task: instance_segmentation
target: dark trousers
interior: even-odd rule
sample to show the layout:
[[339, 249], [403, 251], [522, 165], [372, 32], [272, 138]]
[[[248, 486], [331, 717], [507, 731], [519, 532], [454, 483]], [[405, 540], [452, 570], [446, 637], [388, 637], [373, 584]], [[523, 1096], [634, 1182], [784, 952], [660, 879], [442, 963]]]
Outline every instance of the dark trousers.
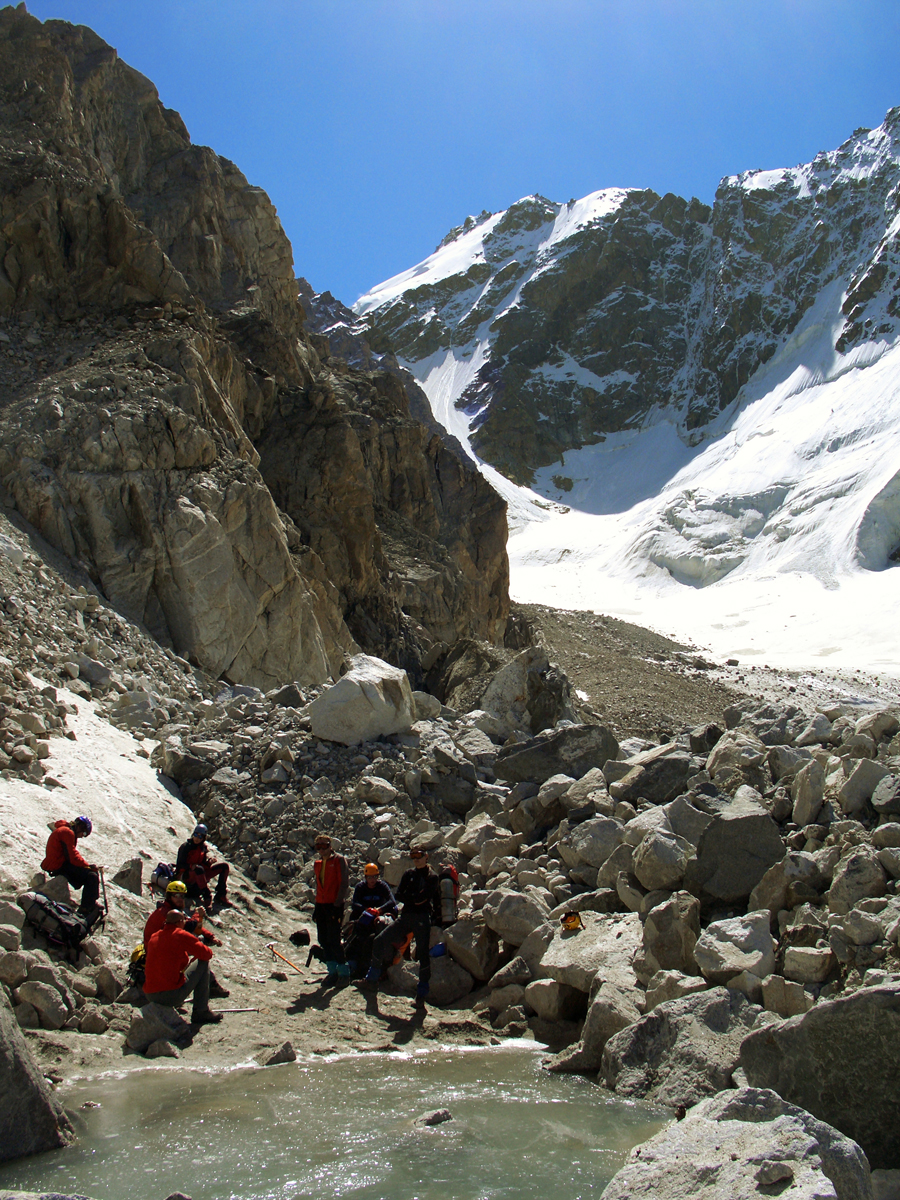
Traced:
[[345, 961], [341, 937], [341, 929], [343, 917], [343, 905], [327, 904], [314, 904], [314, 921], [316, 925], [318, 943], [326, 961], [341, 963]]
[[372, 950], [372, 968], [382, 970], [387, 957], [393, 957], [394, 949], [404, 942], [409, 933], [413, 934], [416, 947], [416, 957], [419, 967], [419, 983], [428, 983], [431, 977], [430, 936], [431, 921], [429, 911], [419, 912], [404, 907], [398, 920], [376, 936]]
[[215, 897], [219, 901], [225, 898], [229, 873], [229, 863], [220, 862], [205, 870], [201, 868], [194, 868], [189, 871], [186, 882], [188, 896], [192, 898], [205, 898], [204, 893], [208, 894], [211, 879], [217, 877]]
[[79, 911], [85, 913], [96, 907], [100, 891], [100, 881], [98, 873], [87, 868], [66, 862], [60, 870], [52, 872], [52, 876], [63, 876], [71, 886], [76, 889], [82, 889], [82, 893]]
[[158, 1004], [175, 1008], [182, 1004], [189, 994], [193, 993], [192, 1016], [194, 1020], [209, 1011], [210, 971], [209, 960], [192, 962], [185, 973], [185, 983], [179, 988], [162, 992], [144, 993], [148, 1000]]

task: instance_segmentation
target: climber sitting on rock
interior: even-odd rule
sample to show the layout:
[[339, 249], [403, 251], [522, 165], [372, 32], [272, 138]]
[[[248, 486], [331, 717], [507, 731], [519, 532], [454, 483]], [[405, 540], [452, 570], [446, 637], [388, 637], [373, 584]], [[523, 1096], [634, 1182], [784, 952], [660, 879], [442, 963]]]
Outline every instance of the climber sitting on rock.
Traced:
[[[177, 853], [175, 875], [176, 879], [186, 884], [188, 898], [199, 898], [207, 907], [229, 908], [233, 905], [227, 897], [227, 884], [229, 873], [229, 863], [215, 861], [210, 855], [207, 845], [208, 828], [200, 822], [195, 828], [190, 838], [180, 846]], [[210, 896], [209, 883], [212, 878], [217, 878], [215, 897]]]
[[[216, 935], [202, 926], [207, 913], [202, 905], [190, 911], [187, 907], [187, 886], [180, 881], [170, 881], [166, 889], [165, 898], [149, 916], [144, 927], [143, 940], [145, 951], [151, 937], [163, 927], [170, 911], [182, 911], [185, 916], [184, 929], [198, 938], [207, 946], [219, 947], [223, 944]], [[211, 969], [209, 994], [211, 998], [225, 998], [230, 995], [229, 991], [220, 985]]]
[[186, 915], [174, 907], [167, 914], [162, 928], [152, 934], [147, 945], [143, 991], [148, 1001], [175, 1008], [180, 1005], [193, 993], [191, 1024], [198, 1025], [221, 1022], [221, 1015], [209, 1010], [210, 972], [209, 964], [212, 957], [212, 949], [204, 945], [200, 939], [183, 928]]
[[364, 878], [355, 888], [352, 899], [350, 913], [351, 931], [344, 948], [345, 955], [352, 977], [364, 975], [369, 967], [374, 937], [384, 928], [388, 917], [396, 918], [399, 910], [390, 887], [381, 877], [377, 863], [367, 863], [364, 869]]
[[47, 842], [45, 857], [40, 867], [52, 876], [62, 876], [74, 888], [83, 890], [78, 911], [91, 925], [103, 913], [97, 902], [100, 891], [100, 867], [87, 861], [77, 849], [77, 839], [89, 836], [92, 831], [92, 821], [86, 816], [79, 816], [69, 822], [61, 818], [55, 822]]

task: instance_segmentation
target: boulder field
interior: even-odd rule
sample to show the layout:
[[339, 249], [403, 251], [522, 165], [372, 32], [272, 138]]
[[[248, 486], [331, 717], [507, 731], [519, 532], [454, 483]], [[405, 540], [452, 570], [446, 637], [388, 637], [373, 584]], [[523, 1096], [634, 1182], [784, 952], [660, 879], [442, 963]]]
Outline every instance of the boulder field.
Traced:
[[[0, 977], [8, 1027], [23, 1031], [27, 1050], [54, 1078], [178, 1055], [186, 1064], [280, 1060], [315, 1050], [386, 1045], [385, 1022], [410, 1009], [417, 973], [407, 962], [393, 967], [374, 1013], [354, 987], [321, 992], [321, 970], [301, 963], [287, 935], [311, 921], [313, 837], [326, 828], [358, 876], [370, 860], [396, 885], [416, 844], [460, 874], [459, 919], [431, 935], [448, 953], [434, 959], [433, 994], [415, 1037], [486, 1044], [501, 1037], [534, 1037], [550, 1047], [549, 1070], [589, 1073], [604, 1089], [688, 1110], [678, 1145], [725, 1120], [741, 1162], [759, 1163], [758, 1138], [768, 1145], [767, 1187], [813, 1170], [797, 1139], [815, 1126], [820, 1168], [829, 1179], [831, 1145], [851, 1137], [879, 1175], [897, 1167], [900, 982], [900, 724], [896, 708], [864, 709], [840, 702], [812, 711], [746, 698], [728, 707], [719, 720], [684, 729], [659, 744], [574, 718], [565, 688], [539, 686], [552, 672], [546, 651], [534, 646], [480, 659], [454, 689], [471, 707], [452, 709], [373, 656], [350, 656], [342, 680], [312, 687], [290, 682], [270, 691], [220, 683], [166, 652], [84, 585], [75, 585], [37, 538], [6, 522], [0, 564], [4, 592], [0, 793], [5, 809], [0, 906]], [[215, 917], [217, 974], [241, 1007], [267, 1007], [265, 1031], [254, 1015], [237, 1015], [191, 1040], [127, 988], [127, 959], [152, 902], [145, 889], [156, 860], [167, 860], [196, 818], [206, 820], [219, 853], [233, 863], [236, 907]], [[110, 919], [75, 963], [62, 962], [23, 921], [16, 897], [30, 885], [60, 895], [66, 890], [36, 874], [49, 819], [76, 809], [94, 812], [98, 850], [109, 866]], [[557, 696], [556, 720], [534, 734], [533, 709], [546, 713], [548, 694]], [[42, 596], [42, 624], [28, 615], [33, 595]], [[625, 1171], [651, 1170], [652, 1159], [631, 1159]], [[562, 914], [577, 913], [576, 928], [563, 928]], [[272, 959], [272, 942], [295, 966]]]

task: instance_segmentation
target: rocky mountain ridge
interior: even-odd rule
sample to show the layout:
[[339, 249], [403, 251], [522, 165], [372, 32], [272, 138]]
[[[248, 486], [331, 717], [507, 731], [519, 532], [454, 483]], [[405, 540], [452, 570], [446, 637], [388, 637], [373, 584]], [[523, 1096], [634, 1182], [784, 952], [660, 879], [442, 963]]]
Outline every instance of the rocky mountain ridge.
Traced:
[[568, 451], [602, 442], [608, 435], [666, 421], [675, 425], [684, 441], [693, 446], [716, 432], [741, 404], [748, 380], [778, 353], [816, 302], [824, 304], [822, 320], [835, 320], [834, 354], [854, 360], [897, 338], [897, 201], [900, 194], [900, 109], [892, 109], [878, 130], [858, 129], [842, 146], [792, 170], [750, 171], [722, 180], [712, 206], [646, 190], [607, 189], [564, 205], [531, 195], [498, 214], [483, 213], [452, 232], [425, 262], [373, 289], [354, 306], [375, 348], [392, 350], [420, 379], [440, 416], [461, 409], [470, 422], [474, 452], [515, 482], [532, 484], [535, 470], [561, 461]]
[[464, 635], [502, 641], [508, 607], [504, 504], [481, 478], [411, 417], [403, 384], [385, 371], [350, 368], [304, 331], [289, 245], [267, 196], [209, 148], [193, 146], [179, 117], [161, 104], [154, 88], [87, 28], [34, 20], [22, 6], [0, 12], [0, 262], [0, 367], [6, 390], [0, 418], [0, 483], [23, 516], [55, 546], [83, 566], [111, 604], [206, 672], [266, 687], [292, 679], [315, 683], [339, 670], [344, 654], [358, 645], [421, 673], [421, 662]]

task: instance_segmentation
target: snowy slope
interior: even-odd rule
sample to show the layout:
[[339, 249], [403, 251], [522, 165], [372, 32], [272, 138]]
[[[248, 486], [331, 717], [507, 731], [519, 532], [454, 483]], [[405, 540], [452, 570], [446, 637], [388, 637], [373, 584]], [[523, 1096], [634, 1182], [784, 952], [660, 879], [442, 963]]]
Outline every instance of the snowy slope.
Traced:
[[[510, 504], [511, 589], [514, 598], [619, 615], [696, 642], [719, 656], [786, 666], [867, 667], [900, 676], [900, 562], [900, 306], [900, 112], [894, 109], [880, 130], [858, 132], [840, 149], [793, 170], [747, 173], [722, 181], [714, 211], [683, 234], [695, 240], [689, 269], [682, 270], [683, 356], [653, 403], [626, 419], [611, 405], [607, 428], [574, 437], [555, 462], [534, 462], [530, 488], [517, 487], [486, 462], [480, 466]], [[477, 458], [478, 430], [502, 396], [510, 439], [516, 437], [516, 398], [495, 383], [512, 360], [503, 321], [523, 324], [542, 275], [572, 271], [571, 256], [588, 254], [594, 228], [605, 236], [637, 194], [612, 188], [565, 207], [534, 197], [520, 203], [524, 216], [497, 242], [513, 210], [472, 221], [421, 264], [368, 293], [356, 308], [408, 348], [404, 363], [422, 383], [436, 416]], [[631, 385], [584, 354], [581, 328], [521, 374], [521, 422], [549, 420], [524, 398], [544, 390], [558, 408], [562, 382], [578, 416], [578, 388], [595, 396]], [[712, 367], [736, 380], [714, 405], [696, 406], [697, 387]], [[672, 292], [677, 273], [656, 259], [661, 280], [642, 281], [641, 302]], [[589, 315], [610, 338], [609, 310], [595, 305]]]

